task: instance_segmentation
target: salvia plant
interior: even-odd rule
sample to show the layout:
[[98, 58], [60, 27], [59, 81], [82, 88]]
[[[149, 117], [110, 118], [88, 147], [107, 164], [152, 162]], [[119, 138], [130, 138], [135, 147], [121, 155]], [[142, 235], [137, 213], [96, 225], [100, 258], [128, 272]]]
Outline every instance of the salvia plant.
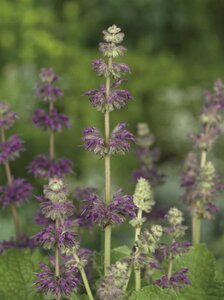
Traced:
[[[223, 189], [223, 185], [209, 157], [215, 142], [222, 132], [224, 100], [224, 84], [217, 80], [213, 91], [205, 93], [205, 101], [200, 120], [200, 133], [189, 135], [194, 143], [194, 150], [189, 153], [183, 167], [181, 185], [184, 189], [183, 198], [192, 216], [192, 241], [195, 246], [184, 237], [189, 228], [185, 224], [183, 212], [177, 207], [167, 208], [161, 219], [152, 218], [153, 210], [158, 203], [154, 189], [165, 182], [165, 174], [158, 168], [159, 150], [154, 147], [155, 138], [146, 123], [138, 123], [136, 137], [128, 131], [125, 123], [121, 122], [111, 129], [111, 117], [116, 110], [125, 107], [133, 98], [129, 91], [121, 88], [130, 72], [129, 66], [118, 60], [127, 51], [123, 46], [124, 34], [118, 26], [114, 25], [103, 31], [103, 41], [98, 45], [103, 57], [93, 61], [92, 66], [97, 75], [102, 77], [102, 85], [85, 93], [93, 107], [103, 115], [102, 131], [92, 125], [84, 130], [82, 140], [85, 149], [104, 161], [104, 187], [102, 191], [96, 187], [76, 188], [75, 196], [66, 182], [65, 174], [72, 172], [72, 163], [69, 159], [57, 159], [54, 134], [72, 126], [69, 118], [57, 109], [57, 102], [64, 96], [61, 88], [57, 86], [60, 77], [50, 68], [41, 69], [39, 76], [40, 80], [36, 87], [36, 97], [42, 105], [34, 111], [33, 121], [36, 127], [48, 132], [49, 146], [45, 154], [38, 155], [28, 166], [28, 173], [45, 180], [41, 196], [33, 195], [39, 204], [35, 220], [41, 229], [30, 237], [22, 233], [17, 208], [32, 196], [32, 187], [24, 178], [14, 178], [11, 164], [24, 149], [24, 142], [16, 135], [8, 136], [7, 131], [17, 119], [17, 114], [13, 112], [8, 104], [0, 101], [0, 162], [5, 180], [4, 185], [0, 186], [0, 204], [3, 209], [10, 207], [15, 228], [15, 237], [0, 244], [0, 296], [1, 300], [24, 300], [35, 299], [74, 300], [89, 299], [110, 300], [168, 299], [180, 300], [199, 299], [224, 299], [223, 283], [216, 279], [214, 258], [205, 246], [197, 245], [200, 241], [200, 225], [202, 219], [213, 219], [217, 209], [215, 202], [217, 193]], [[135, 142], [138, 168], [133, 174], [135, 184], [133, 195], [126, 194], [122, 189], [112, 190], [111, 162], [114, 156], [124, 155], [130, 150], [131, 144]], [[91, 228], [94, 239], [96, 225], [104, 234], [104, 245], [101, 250], [83, 248], [82, 236], [83, 232], [89, 236]], [[119, 226], [125, 222], [129, 232], [129, 244], [112, 249], [112, 228]], [[209, 298], [214, 292], [219, 298]]]
[[214, 89], [213, 91], [206, 91], [204, 94], [204, 103], [203, 110], [200, 116], [200, 131], [196, 134], [190, 134], [189, 137], [193, 140], [195, 151], [190, 152], [187, 157], [183, 167], [183, 171], [181, 180], [181, 184], [185, 191], [183, 195], [183, 199], [191, 211], [192, 219], [192, 235], [193, 243], [197, 244], [200, 240], [200, 234], [201, 220], [206, 219], [213, 219], [218, 209], [215, 202], [217, 194], [223, 187], [214, 165], [210, 160], [209, 155], [213, 148], [216, 141], [222, 133], [223, 114], [222, 114], [224, 106], [224, 85], [220, 80], [215, 82]]

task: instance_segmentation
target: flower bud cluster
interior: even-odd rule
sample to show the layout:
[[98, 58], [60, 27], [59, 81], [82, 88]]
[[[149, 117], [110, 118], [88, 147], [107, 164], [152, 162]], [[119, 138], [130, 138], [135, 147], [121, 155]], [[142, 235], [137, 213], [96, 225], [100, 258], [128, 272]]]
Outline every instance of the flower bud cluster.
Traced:
[[146, 179], [142, 178], [140, 178], [137, 183], [133, 197], [133, 201], [136, 207], [141, 210], [148, 213], [150, 212], [155, 202], [153, 198], [151, 187], [149, 183]]
[[211, 150], [211, 149], [215, 142], [222, 132], [221, 128], [221, 124], [223, 119], [221, 113], [224, 107], [224, 84], [219, 80], [215, 82], [213, 91], [208, 91], [204, 93], [205, 100], [204, 107], [201, 116], [200, 120], [201, 130], [198, 134], [191, 134], [190, 137], [195, 143], [195, 147], [201, 150], [207, 151]]
[[184, 165], [182, 177], [182, 182], [181, 186], [185, 188], [185, 192], [183, 196], [184, 201], [189, 207], [192, 212], [196, 212], [200, 218], [212, 219], [217, 211], [218, 209], [214, 203], [217, 193], [221, 190], [221, 185], [214, 166], [211, 162], [207, 162], [204, 166], [200, 167], [196, 156], [191, 153], [187, 158]]
[[100, 300], [110, 299], [117, 300], [122, 299], [125, 295], [126, 294], [123, 289], [127, 281], [128, 277], [128, 264], [125, 262], [121, 262], [117, 261], [114, 265], [110, 265], [107, 275], [105, 276], [101, 279], [100, 284], [97, 290], [97, 293]]
[[153, 186], [161, 184], [164, 182], [165, 176], [162, 172], [161, 173], [156, 165], [156, 164], [159, 159], [160, 155], [160, 152], [158, 148], [154, 148], [153, 145], [155, 141], [155, 137], [154, 136], [150, 131], [149, 126], [145, 123], [139, 123], [137, 129], [137, 135], [136, 140], [137, 148], [136, 153], [139, 163], [139, 168], [135, 171], [133, 175], [135, 180], [136, 180], [142, 177], [148, 180]]

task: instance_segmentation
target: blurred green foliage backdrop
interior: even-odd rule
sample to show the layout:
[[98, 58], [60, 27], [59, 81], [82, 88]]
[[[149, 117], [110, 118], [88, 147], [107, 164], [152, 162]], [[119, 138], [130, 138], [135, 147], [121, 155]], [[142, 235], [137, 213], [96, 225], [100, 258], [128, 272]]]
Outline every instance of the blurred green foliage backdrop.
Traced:
[[[100, 57], [96, 47], [102, 38], [101, 31], [115, 22], [126, 34], [125, 45], [129, 50], [123, 61], [130, 65], [132, 73], [126, 86], [134, 96], [135, 100], [119, 112], [114, 112], [112, 118], [113, 126], [119, 121], [127, 122], [131, 130], [135, 133], [137, 123], [143, 121], [148, 123], [156, 136], [157, 144], [162, 150], [161, 167], [168, 175], [166, 184], [156, 191], [158, 200], [166, 207], [176, 204], [181, 207], [179, 180], [182, 161], [191, 147], [191, 144], [186, 137], [187, 133], [197, 130], [197, 116], [201, 107], [203, 89], [212, 87], [213, 81], [218, 78], [224, 78], [224, 42], [223, 38], [224, 24], [224, 2], [220, 0], [190, 0], [186, 1], [172, 0], [22, 0], [0, 0], [0, 98], [10, 103], [20, 118], [13, 130], [21, 134], [26, 143], [27, 152], [12, 165], [14, 174], [25, 177], [25, 167], [36, 154], [47, 152], [48, 142], [47, 134], [33, 127], [31, 121], [33, 109], [39, 105], [34, 96], [34, 89], [38, 76], [38, 70], [42, 67], [53, 67], [62, 78], [61, 83], [66, 96], [57, 105], [72, 118], [73, 128], [57, 135], [57, 154], [72, 159], [74, 163], [74, 173], [70, 178], [71, 187], [87, 184], [101, 188], [103, 184], [103, 164], [82, 149], [81, 132], [83, 128], [94, 125], [102, 127], [102, 115], [90, 107], [87, 98], [83, 96], [85, 91], [100, 86], [101, 79], [97, 78], [91, 69], [91, 60]], [[113, 163], [113, 181], [115, 187], [121, 186], [130, 192], [134, 190], [131, 174], [136, 165], [135, 155], [131, 153], [123, 158], [114, 158]], [[219, 219], [204, 226], [204, 239], [216, 241], [211, 244], [218, 254], [224, 249], [218, 241], [223, 239], [223, 214], [221, 210]], [[224, 138], [217, 145], [214, 155], [215, 162], [220, 172], [224, 175], [223, 151]], [[5, 211], [2, 215], [1, 225], [7, 224], [1, 236], [6, 237], [11, 233], [11, 228], [7, 221], [7, 215]], [[32, 210], [27, 209], [25, 224], [33, 219]], [[4, 182], [3, 175], [0, 182]]]

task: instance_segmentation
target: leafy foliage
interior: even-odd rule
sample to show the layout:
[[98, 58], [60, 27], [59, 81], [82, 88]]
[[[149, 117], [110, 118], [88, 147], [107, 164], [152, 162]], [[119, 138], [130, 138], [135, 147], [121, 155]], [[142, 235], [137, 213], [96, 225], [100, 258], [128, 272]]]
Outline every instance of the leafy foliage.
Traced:
[[41, 294], [36, 291], [34, 285], [35, 278], [35, 274], [39, 269], [39, 262], [44, 260], [43, 255], [37, 250], [23, 250], [14, 249], [3, 252], [0, 257], [0, 300], [39, 300], [43, 299]]
[[141, 291], [137, 292], [133, 292], [129, 300], [147, 300], [145, 299], [162, 300], [164, 299], [169, 300], [219, 300], [224, 299], [224, 290], [223, 283], [216, 282], [215, 275], [215, 259], [213, 255], [207, 248], [205, 245], [197, 245], [199, 246], [192, 247], [188, 254], [181, 258], [181, 260], [174, 264], [174, 268], [188, 267], [189, 271], [189, 276], [191, 283], [191, 285], [179, 290], [162, 289], [156, 286], [150, 286], [144, 287]]

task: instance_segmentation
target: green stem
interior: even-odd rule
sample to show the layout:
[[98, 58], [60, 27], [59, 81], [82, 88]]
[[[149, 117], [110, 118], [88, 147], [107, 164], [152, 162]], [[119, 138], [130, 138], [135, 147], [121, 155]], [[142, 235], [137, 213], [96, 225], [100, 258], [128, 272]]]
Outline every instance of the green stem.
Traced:
[[[13, 220], [15, 231], [16, 241], [18, 242], [20, 239], [22, 235], [20, 227], [20, 223], [18, 213], [16, 207], [16, 205], [12, 203], [13, 204], [10, 204]], [[11, 169], [8, 161], [7, 160], [4, 164], [6, 177], [7, 178], [7, 182], [8, 186], [11, 186], [13, 183], [12, 175], [11, 173]], [[6, 141], [4, 129], [1, 129], [1, 141], [4, 142]]]
[[[51, 160], [54, 160], [55, 158], [55, 146], [54, 135], [54, 131], [52, 130], [50, 130], [49, 145], [49, 156]], [[52, 102], [50, 102], [49, 107], [49, 113], [51, 113], [53, 111], [54, 107], [54, 103]]]
[[[136, 268], [135, 271], [135, 290], [137, 291], [141, 289], [141, 268]], [[140, 236], [142, 226], [141, 225], [137, 225], [135, 229], [135, 240], [136, 242], [139, 238], [139, 234]], [[142, 218], [142, 209], [138, 209], [137, 218], [137, 219], [139, 222]], [[137, 251], [135, 255], [138, 256], [138, 254], [139, 256], [138, 251]]]
[[137, 291], [141, 289], [141, 269], [139, 268], [140, 269], [135, 269], [135, 290]]
[[173, 264], [173, 260], [171, 257], [169, 260], [168, 273], [167, 274], [168, 282], [169, 282], [172, 275]]
[[[139, 236], [141, 232], [141, 226], [136, 226], [135, 231], [135, 241], [137, 241]], [[142, 216], [142, 209], [138, 209], [137, 219], [140, 220], [141, 220]]]
[[80, 260], [78, 256], [74, 252], [74, 257], [78, 265], [79, 270], [81, 274], [84, 285], [88, 296], [89, 300], [94, 300], [93, 296], [89, 283], [88, 279], [86, 275], [85, 269], [81, 266], [80, 265]]
[[[105, 202], [108, 206], [111, 201], [111, 161], [110, 156], [108, 153], [105, 157]], [[109, 223], [105, 228], [105, 236], [104, 257], [104, 273], [106, 274], [111, 261], [111, 226]], [[104, 116], [104, 120], [105, 140], [105, 144], [108, 149], [108, 145], [110, 136], [110, 114], [108, 108], [107, 108], [105, 113]], [[110, 79], [109, 74], [106, 79], [106, 98], [108, 98], [110, 94]], [[112, 63], [112, 58], [109, 58], [108, 63], [108, 67], [110, 67]]]
[[[192, 237], [193, 245], [196, 245], [200, 243], [200, 239], [201, 225], [201, 219], [199, 215], [195, 212], [194, 212], [192, 216]], [[206, 150], [202, 150], [201, 154], [200, 167], [203, 168], [205, 166], [207, 157], [207, 152]]]
[[125, 286], [123, 287], [123, 291], [126, 292], [126, 290], [127, 290], [130, 279], [132, 272], [132, 267], [129, 267], [127, 276], [127, 280]]
[[[57, 243], [55, 250], [55, 277], [59, 277], [60, 275], [60, 254], [58, 245]], [[55, 224], [56, 232], [57, 230], [59, 225], [59, 221], [57, 219]]]

